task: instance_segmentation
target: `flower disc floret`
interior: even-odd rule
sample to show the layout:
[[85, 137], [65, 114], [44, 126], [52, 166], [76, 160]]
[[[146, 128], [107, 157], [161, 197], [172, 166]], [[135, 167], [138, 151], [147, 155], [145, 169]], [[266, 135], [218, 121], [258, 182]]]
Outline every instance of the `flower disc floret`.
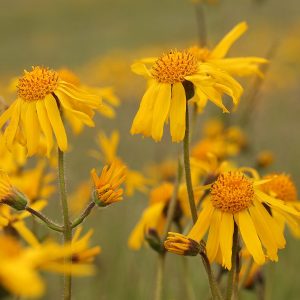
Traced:
[[264, 177], [264, 179], [269, 179], [271, 180], [262, 185], [262, 189], [264, 192], [277, 198], [284, 201], [296, 201], [298, 197], [297, 196], [297, 190], [295, 185], [290, 176], [286, 174], [283, 173], [279, 174], [270, 174]]
[[158, 82], [162, 83], [166, 83], [173, 84], [177, 82], [181, 82], [185, 81], [185, 76], [194, 75], [197, 71], [198, 67], [197, 58], [191, 53], [187, 51], [183, 51], [171, 50], [169, 53], [164, 55], [157, 59], [153, 66], [151, 71], [152, 75]]
[[32, 71], [24, 71], [24, 75], [19, 80], [17, 88], [18, 88], [18, 93], [19, 97], [26, 101], [33, 101], [45, 99], [46, 95], [50, 94], [55, 91], [58, 86], [59, 76], [57, 72], [53, 70], [47, 68], [36, 66], [38, 67], [32, 67]]
[[242, 173], [238, 171], [231, 171], [229, 172], [221, 173], [217, 179], [213, 184], [210, 191], [212, 204], [216, 209], [220, 209], [222, 212], [231, 213], [233, 214], [248, 208], [251, 204], [254, 198], [254, 189], [252, 181], [249, 179]]

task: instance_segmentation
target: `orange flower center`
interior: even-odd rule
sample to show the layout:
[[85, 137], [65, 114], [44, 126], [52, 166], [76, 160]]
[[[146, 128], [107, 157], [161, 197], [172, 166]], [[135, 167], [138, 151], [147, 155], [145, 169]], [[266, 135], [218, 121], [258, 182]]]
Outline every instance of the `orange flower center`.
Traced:
[[254, 189], [252, 181], [239, 171], [231, 171], [229, 172], [221, 173], [217, 179], [211, 187], [211, 200], [214, 207], [221, 210], [221, 211], [234, 214], [247, 208], [250, 206], [254, 197]]
[[187, 51], [183, 51], [171, 50], [169, 53], [158, 58], [152, 67], [151, 73], [156, 80], [161, 83], [166, 83], [173, 84], [177, 82], [181, 82], [185, 81], [185, 76], [191, 75], [196, 73], [198, 68], [197, 63], [197, 58], [191, 53]]
[[58, 85], [59, 78], [58, 73], [54, 71], [47, 68], [36, 66], [38, 67], [32, 67], [32, 71], [29, 72], [25, 70], [23, 76], [19, 80], [17, 88], [18, 88], [18, 93], [19, 97], [26, 101], [32, 101], [41, 100], [45, 98], [50, 93], [54, 92]]
[[297, 196], [297, 190], [295, 185], [289, 175], [283, 173], [281, 174], [270, 174], [264, 177], [264, 179], [272, 179], [272, 180], [262, 185], [262, 188], [264, 192], [281, 200], [286, 201], [296, 201], [298, 197]]

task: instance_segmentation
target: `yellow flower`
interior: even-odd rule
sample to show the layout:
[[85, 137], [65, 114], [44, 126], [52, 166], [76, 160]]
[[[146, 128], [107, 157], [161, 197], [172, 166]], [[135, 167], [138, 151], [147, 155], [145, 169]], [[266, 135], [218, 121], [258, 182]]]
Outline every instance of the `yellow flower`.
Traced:
[[[97, 138], [97, 143], [101, 151], [93, 151], [95, 150], [90, 151], [90, 154], [97, 159], [99, 159], [106, 164], [110, 164], [114, 161], [121, 165], [124, 165], [122, 159], [117, 156], [117, 152], [119, 144], [120, 138], [119, 131], [115, 130], [111, 133], [110, 137], [106, 135], [104, 131], [100, 131]], [[125, 192], [128, 196], [132, 196], [136, 190], [143, 192], [147, 191], [147, 185], [152, 182], [148, 179], [140, 172], [127, 168], [126, 171], [125, 188]]]
[[113, 203], [123, 200], [123, 189], [119, 187], [125, 180], [126, 176], [125, 173], [126, 167], [117, 163], [119, 162], [114, 162], [110, 165], [105, 165], [99, 177], [98, 176], [95, 169], [92, 170], [91, 173], [94, 184], [94, 200], [97, 205], [102, 206], [106, 206]]
[[[264, 176], [264, 180], [269, 180], [261, 186], [262, 191], [270, 196], [285, 202], [285, 205], [300, 211], [300, 203], [298, 200], [297, 189], [290, 175], [283, 173], [272, 173]], [[272, 214], [279, 225], [284, 232], [285, 225], [286, 223], [295, 237], [300, 238], [300, 220], [297, 220], [297, 222], [284, 213], [275, 209], [272, 209]]]
[[[98, 112], [106, 117], [111, 118], [115, 118], [115, 112], [114, 107], [120, 106], [120, 101], [118, 97], [114, 93], [113, 89], [110, 87], [106, 87], [102, 88], [92, 87], [82, 84], [79, 78], [69, 69], [63, 68], [58, 71], [59, 77], [63, 80], [72, 84], [76, 87], [86, 91], [91, 94], [98, 96], [99, 100], [102, 99], [102, 104], [97, 108]], [[76, 119], [72, 113], [67, 112], [66, 115], [71, 125], [74, 132], [78, 134], [82, 131], [83, 127], [83, 123]]]
[[73, 249], [72, 260], [73, 263], [90, 263], [94, 261], [95, 256], [99, 254], [101, 251], [101, 247], [97, 246], [91, 248], [87, 247], [83, 249], [80, 249], [82, 248], [77, 249], [77, 245], [79, 245], [83, 242], [88, 245], [91, 237], [93, 233], [93, 230], [89, 230], [83, 237], [79, 238], [80, 235], [82, 231], [82, 227], [80, 225], [76, 230], [72, 239], [72, 245]]
[[[208, 230], [207, 247], [207, 253], [208, 257], [211, 262], [216, 261], [218, 253], [221, 254], [221, 261], [223, 266], [228, 269], [231, 269], [232, 242], [234, 228], [234, 224], [236, 224], [243, 240], [245, 247], [253, 257], [254, 261], [261, 266], [265, 261], [265, 254], [263, 248], [265, 248], [269, 258], [274, 261], [278, 261], [277, 251], [285, 246], [285, 240], [283, 234], [275, 220], [273, 219], [265, 205], [267, 205], [283, 213], [296, 221], [300, 215], [296, 210], [286, 205], [281, 201], [274, 198], [262, 192], [258, 187], [267, 181], [258, 179], [255, 170], [251, 170], [255, 178], [246, 177], [242, 169], [238, 170], [221, 173], [215, 181], [209, 187], [209, 195], [203, 204], [197, 221], [187, 236], [187, 237], [199, 242]], [[244, 171], [251, 171], [244, 167]]]
[[[138, 111], [133, 121], [131, 129], [131, 134], [142, 134], [145, 136], [150, 136], [156, 141], [160, 141], [163, 135], [164, 123], [170, 120], [170, 130], [173, 142], [179, 142], [183, 140], [185, 132], [185, 128], [186, 106], [187, 102], [194, 94], [198, 95], [200, 103], [203, 97], [208, 98], [218, 106], [225, 112], [228, 112], [222, 101], [222, 95], [226, 94], [231, 97], [235, 105], [237, 105], [242, 92], [242, 88], [239, 83], [232, 78], [228, 73], [209, 63], [199, 63], [196, 57], [189, 51], [181, 51], [173, 50], [157, 59], [145, 59], [132, 65], [132, 70], [139, 75], [143, 75], [148, 81], [148, 88], [143, 97]], [[152, 63], [152, 67], [149, 69], [146, 64]]]
[[9, 177], [6, 173], [1, 170], [0, 171], [0, 204], [6, 204], [12, 207], [17, 210], [24, 210], [27, 204], [27, 197], [24, 195], [14, 187], [12, 185]]
[[95, 126], [92, 118], [94, 114], [93, 110], [98, 109], [101, 103], [97, 96], [91, 95], [70, 83], [65, 81], [60, 78], [57, 72], [46, 68], [45, 67], [33, 67], [31, 71], [25, 71], [23, 77], [20, 78], [18, 84], [18, 97], [0, 117], [0, 128], [4, 128], [4, 138], [9, 149], [10, 149], [15, 141], [21, 142], [25, 144], [29, 157], [37, 153], [42, 135], [45, 137], [47, 146], [47, 154], [49, 157], [53, 144], [53, 131], [56, 138], [58, 146], [62, 151], [67, 151], [68, 147], [67, 137], [62, 118], [63, 113], [71, 114], [77, 120], [90, 127]]

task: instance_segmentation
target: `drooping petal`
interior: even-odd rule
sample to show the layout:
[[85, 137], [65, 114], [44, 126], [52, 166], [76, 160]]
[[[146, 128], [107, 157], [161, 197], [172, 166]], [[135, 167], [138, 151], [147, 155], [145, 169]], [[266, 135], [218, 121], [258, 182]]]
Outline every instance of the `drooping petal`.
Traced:
[[211, 221], [212, 215], [214, 211], [214, 207], [212, 205], [210, 201], [208, 201], [203, 207], [203, 208], [198, 217], [197, 221], [192, 228], [188, 235], [188, 237], [196, 241], [200, 242], [200, 241], [203, 237], [208, 229], [209, 225]]
[[231, 269], [232, 259], [232, 246], [233, 240], [234, 224], [233, 215], [229, 213], [223, 213], [221, 224], [220, 227], [220, 245], [222, 256], [222, 264], [229, 270]]
[[62, 151], [66, 151], [68, 147], [67, 135], [66, 134], [63, 122], [62, 121], [61, 117], [56, 101], [52, 95], [48, 95], [45, 99], [45, 106], [47, 111], [48, 117], [54, 132], [58, 145], [61, 150]]
[[179, 142], [183, 140], [185, 133], [185, 127], [186, 105], [186, 97], [184, 88], [182, 84], [180, 83], [175, 83], [172, 88], [172, 96], [170, 110], [170, 129], [173, 143], [174, 142]]
[[39, 100], [36, 104], [37, 114], [41, 128], [44, 134], [46, 139], [47, 149], [47, 154], [49, 158], [53, 145], [53, 138], [52, 129], [47, 113], [45, 106], [45, 104], [43, 100]]
[[154, 106], [153, 114], [152, 127], [152, 138], [156, 141], [160, 141], [162, 137], [164, 124], [168, 116], [170, 108], [171, 98], [171, 88], [170, 84], [163, 83], [159, 83], [158, 91], [156, 99]]
[[253, 222], [247, 210], [243, 210], [235, 214], [235, 216], [238, 220], [238, 224], [241, 234], [241, 235], [246, 247], [250, 253], [253, 257], [255, 262], [260, 265], [262, 265], [265, 261], [265, 256], [262, 249], [261, 243], [259, 239]]
[[222, 218], [222, 213], [220, 210], [216, 209], [215, 208], [211, 221], [208, 236], [206, 247], [207, 251], [207, 255], [211, 263], [215, 260], [220, 244], [220, 229]]
[[25, 116], [25, 126], [26, 138], [28, 153], [29, 156], [31, 156], [37, 152], [40, 140], [40, 127], [36, 109], [36, 102], [33, 102], [28, 104], [27, 110]]

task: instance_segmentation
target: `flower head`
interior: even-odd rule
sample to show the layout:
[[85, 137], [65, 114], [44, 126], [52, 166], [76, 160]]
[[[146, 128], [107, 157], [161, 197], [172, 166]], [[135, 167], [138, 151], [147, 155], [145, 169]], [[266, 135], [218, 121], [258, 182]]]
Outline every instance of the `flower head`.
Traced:
[[181, 255], [188, 256], [194, 256], [198, 255], [201, 249], [201, 248], [200, 244], [193, 240], [187, 237], [182, 234], [171, 232], [169, 232], [166, 240], [164, 243], [165, 248], [170, 252]]
[[62, 151], [66, 151], [68, 147], [67, 137], [63, 121], [63, 114], [69, 114], [80, 123], [91, 127], [95, 125], [92, 119], [94, 114], [93, 110], [99, 108], [101, 101], [98, 96], [92, 95], [70, 83], [61, 79], [58, 72], [47, 68], [37, 66], [33, 67], [31, 71], [25, 71], [23, 76], [18, 80], [17, 91], [18, 97], [0, 117], [0, 128], [4, 128], [4, 132], [3, 137], [9, 149], [11, 149], [13, 144], [17, 142], [24, 144], [27, 150], [29, 156], [37, 153], [41, 139], [45, 137], [47, 148], [47, 154], [49, 157], [53, 144], [53, 131], [58, 145]]
[[8, 205], [16, 209], [17, 210], [24, 210], [27, 204], [27, 199], [25, 195], [24, 195], [15, 188], [12, 185], [10, 179], [6, 173], [1, 170], [0, 171], [0, 203], [3, 203]]
[[114, 162], [110, 165], [105, 165], [99, 178], [94, 168], [91, 172], [94, 183], [94, 200], [97, 205], [102, 206], [106, 206], [113, 203], [118, 202], [122, 200], [123, 190], [120, 186], [125, 180], [126, 176], [125, 172], [126, 168], [124, 165], [120, 165], [118, 162]]
[[[245, 247], [253, 257], [254, 261], [261, 266], [265, 261], [265, 257], [264, 248], [270, 260], [278, 261], [277, 251], [285, 246], [285, 240], [282, 231], [276, 221], [271, 215], [267, 207], [273, 208], [281, 212], [288, 218], [297, 221], [300, 215], [298, 211], [286, 205], [281, 201], [270, 196], [261, 191], [261, 186], [266, 183], [266, 180], [259, 180], [258, 175], [255, 170], [247, 168], [234, 170], [222, 173], [217, 177], [213, 183], [207, 186], [209, 193], [203, 204], [197, 221], [187, 236], [187, 237], [199, 242], [208, 230], [207, 249], [207, 254], [210, 261], [214, 261], [219, 260], [218, 256], [221, 252], [221, 263], [226, 269], [231, 269], [232, 240], [234, 228], [234, 224], [236, 224], [242, 238]], [[255, 177], [251, 178], [245, 174], [250, 172]]]
[[[173, 142], [179, 142], [183, 140], [185, 132], [185, 122], [187, 101], [195, 95], [201, 99], [208, 98], [218, 106], [225, 112], [228, 112], [222, 101], [223, 94], [227, 94], [232, 98], [235, 105], [237, 105], [242, 92], [242, 88], [239, 83], [232, 78], [229, 74], [212, 64], [198, 62], [196, 57], [189, 51], [185, 50], [181, 51], [176, 50], [172, 50], [156, 59], [145, 59], [132, 65], [132, 70], [139, 75], [142, 75], [147, 78], [149, 83], [148, 88], [143, 97], [138, 111], [132, 124], [131, 131], [132, 134], [142, 134], [145, 136], [150, 136], [156, 141], [160, 141], [163, 135], [163, 128], [166, 121], [170, 120], [170, 130]], [[146, 66], [151, 63], [151, 67]]]

